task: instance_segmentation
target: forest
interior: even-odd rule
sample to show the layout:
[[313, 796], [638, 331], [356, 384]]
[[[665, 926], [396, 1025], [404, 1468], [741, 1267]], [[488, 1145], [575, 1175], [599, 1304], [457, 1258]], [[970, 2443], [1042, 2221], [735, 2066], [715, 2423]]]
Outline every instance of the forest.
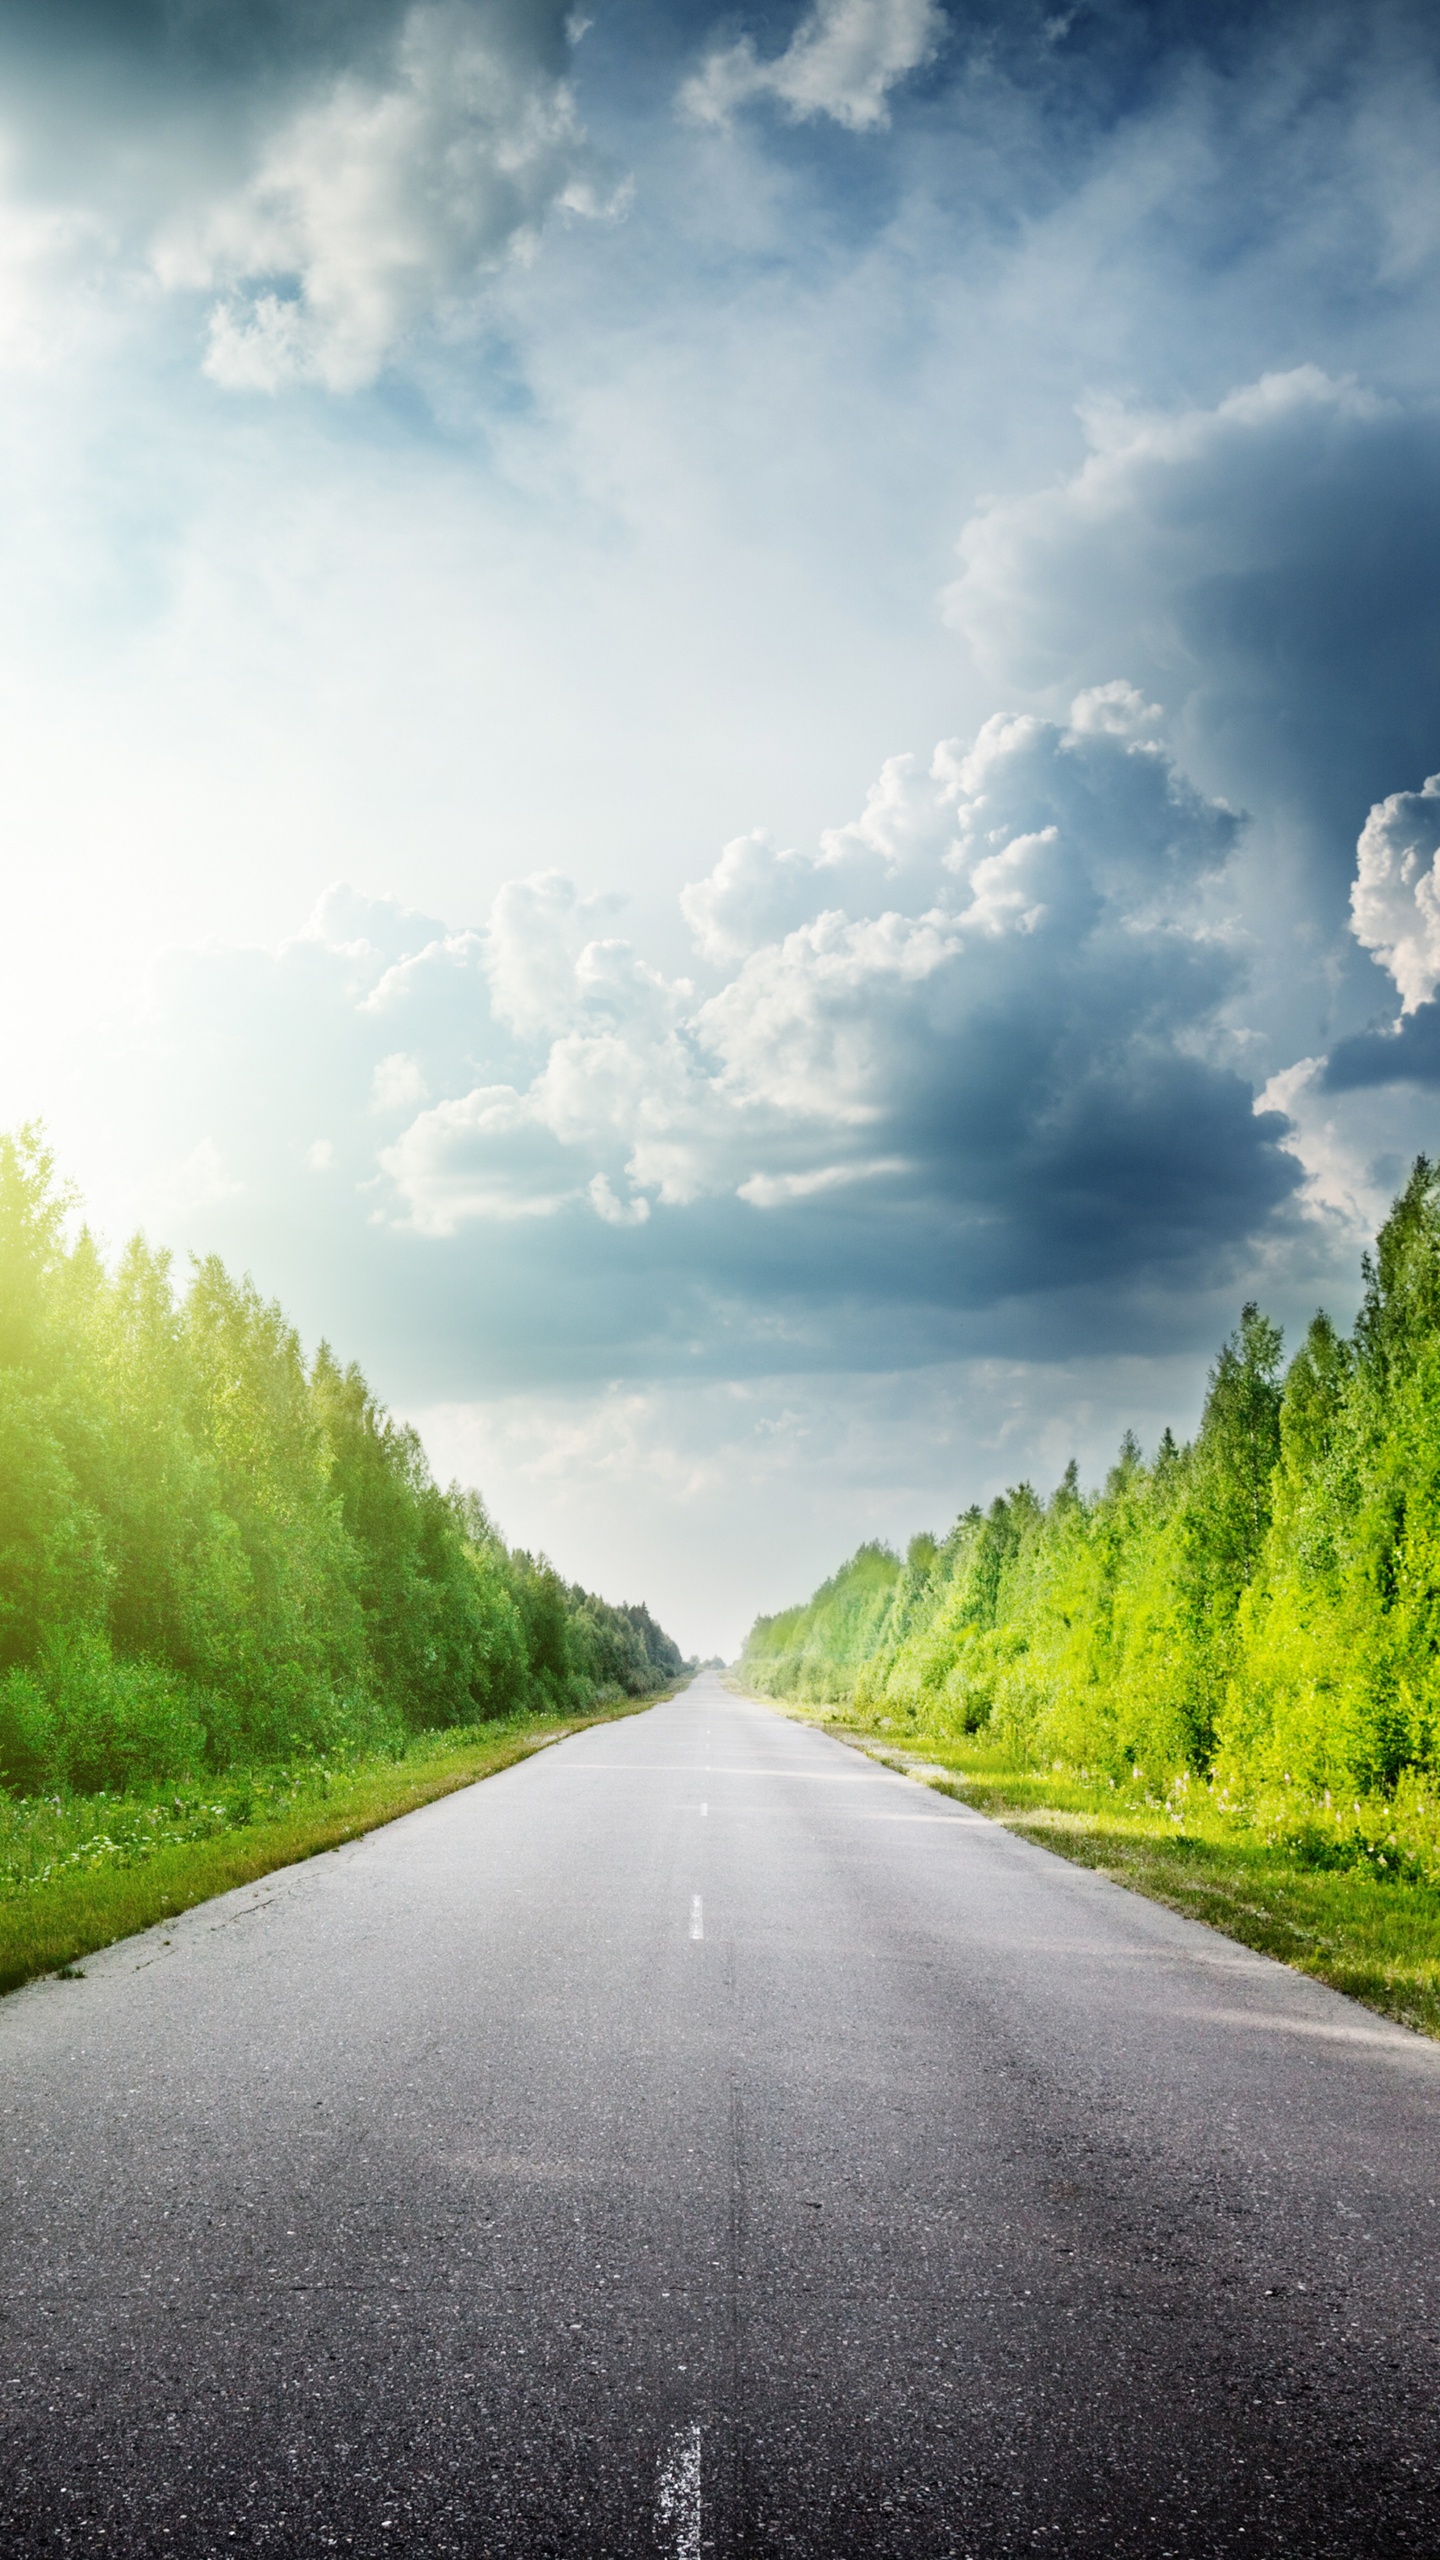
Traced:
[[1287, 1366], [1280, 1330], [1252, 1303], [1215, 1361], [1196, 1438], [1180, 1446], [1168, 1430], [1148, 1460], [1128, 1433], [1103, 1487], [1086, 1492], [1073, 1464], [1046, 1500], [1026, 1482], [961, 1515], [945, 1538], [915, 1537], [904, 1560], [881, 1544], [864, 1545], [804, 1606], [755, 1622], [741, 1665], [750, 1686], [777, 1697], [834, 1702], [891, 1731], [993, 1740], [1012, 1762], [1144, 1784], [1178, 1802], [1195, 1779], [1237, 1805], [1281, 1792], [1324, 1813], [1432, 1799], [1440, 1756], [1440, 1168], [1420, 1158], [1365, 1260], [1361, 1311], [1348, 1337], [1319, 1312]]
[[617, 1607], [563, 1580], [546, 1558], [507, 1548], [477, 1494], [434, 1483], [417, 1434], [383, 1410], [356, 1365], [343, 1366], [324, 1342], [309, 1361], [283, 1311], [209, 1257], [178, 1288], [169, 1257], [137, 1237], [109, 1265], [61, 1181], [40, 1130], [0, 1136], [0, 1783], [12, 1796], [148, 1789], [197, 1772], [405, 1750], [406, 1738], [526, 1712], [562, 1717], [651, 1692], [683, 1671], [679, 1650], [642, 1605]]

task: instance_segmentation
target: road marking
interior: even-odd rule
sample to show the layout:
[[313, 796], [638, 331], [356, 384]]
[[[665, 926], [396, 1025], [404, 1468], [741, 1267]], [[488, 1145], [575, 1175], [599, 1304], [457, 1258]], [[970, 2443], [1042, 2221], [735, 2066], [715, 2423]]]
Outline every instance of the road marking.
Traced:
[[689, 1935], [692, 1941], [703, 1941], [704, 1934], [702, 1897], [697, 1893], [692, 1898]]
[[700, 2560], [702, 2546], [701, 2469], [701, 2428], [698, 2422], [675, 2431], [661, 2463], [657, 2482], [656, 2511], [658, 2535], [668, 2560]]
[[700, 1813], [702, 1817], [708, 1817], [708, 1801], [702, 1801], [700, 1808]]

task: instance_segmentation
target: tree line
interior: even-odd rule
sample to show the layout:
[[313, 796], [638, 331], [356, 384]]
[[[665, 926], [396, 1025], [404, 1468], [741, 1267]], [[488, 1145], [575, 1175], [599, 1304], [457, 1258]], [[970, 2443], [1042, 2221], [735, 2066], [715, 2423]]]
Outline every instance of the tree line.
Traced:
[[563, 1580], [546, 1558], [506, 1547], [477, 1493], [435, 1484], [416, 1433], [385, 1412], [356, 1365], [343, 1366], [323, 1342], [309, 1363], [283, 1310], [207, 1256], [178, 1289], [169, 1256], [135, 1237], [111, 1268], [86, 1227], [73, 1232], [74, 1202], [37, 1127], [0, 1137], [0, 1783], [15, 1794], [159, 1784], [185, 1772], [308, 1755], [402, 1748], [407, 1735], [521, 1712], [566, 1713], [654, 1690], [685, 1668], [678, 1648], [642, 1606], [617, 1607]]
[[1212, 1368], [1200, 1426], [1187, 1446], [1167, 1432], [1148, 1462], [1129, 1433], [1102, 1489], [1083, 1492], [1074, 1463], [1046, 1501], [1025, 1482], [960, 1516], [946, 1539], [915, 1538], [904, 1561], [885, 1546], [867, 1544], [804, 1606], [755, 1622], [742, 1663], [751, 1684], [772, 1694], [842, 1702], [940, 1733], [986, 1735], [1037, 1763], [1164, 1780], [1193, 1772], [1246, 1795], [1268, 1786], [1381, 1794], [1440, 1765], [1440, 1169], [1421, 1157], [1365, 1260], [1362, 1308], [1348, 1338], [1319, 1312], [1287, 1367], [1280, 1330], [1251, 1304]]

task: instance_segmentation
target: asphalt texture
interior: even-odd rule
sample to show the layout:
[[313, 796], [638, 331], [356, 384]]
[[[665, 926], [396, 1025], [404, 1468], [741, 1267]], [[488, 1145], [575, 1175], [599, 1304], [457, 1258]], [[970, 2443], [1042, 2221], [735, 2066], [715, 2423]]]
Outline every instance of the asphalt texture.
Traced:
[[0, 2182], [5, 2220], [0, 2372], [0, 2553], [467, 2555], [468, 2560], [697, 2560], [712, 2554], [992, 2560], [1008, 2555], [1440, 2553], [1440, 2049], [702, 1678], [676, 1702], [586, 1733], [344, 1848], [212, 1903], [0, 2003]]

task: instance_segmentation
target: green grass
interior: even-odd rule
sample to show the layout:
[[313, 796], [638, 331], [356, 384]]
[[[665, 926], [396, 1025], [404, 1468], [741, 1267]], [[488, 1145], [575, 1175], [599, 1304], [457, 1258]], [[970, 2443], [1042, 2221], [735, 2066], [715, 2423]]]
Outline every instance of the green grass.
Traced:
[[1209, 1925], [1410, 2027], [1440, 2038], [1440, 1842], [1434, 1805], [1427, 1799], [1399, 1808], [1378, 1801], [1339, 1808], [1278, 1801], [1235, 1807], [1200, 1782], [1174, 1787], [1163, 1797], [1147, 1792], [1143, 1778], [1123, 1784], [1072, 1769], [1035, 1770], [992, 1745], [909, 1729], [892, 1740], [876, 1725], [859, 1725], [845, 1709], [771, 1701], [977, 1809], [1038, 1844]]
[[334, 1848], [458, 1788], [493, 1775], [553, 1741], [655, 1704], [683, 1682], [649, 1696], [565, 1719], [522, 1716], [412, 1740], [403, 1758], [372, 1758], [347, 1766], [317, 1763], [238, 1772], [139, 1797], [97, 1796], [9, 1800], [0, 1791], [0, 1993], [44, 1973], [72, 1974], [87, 1954], [284, 1866]]

